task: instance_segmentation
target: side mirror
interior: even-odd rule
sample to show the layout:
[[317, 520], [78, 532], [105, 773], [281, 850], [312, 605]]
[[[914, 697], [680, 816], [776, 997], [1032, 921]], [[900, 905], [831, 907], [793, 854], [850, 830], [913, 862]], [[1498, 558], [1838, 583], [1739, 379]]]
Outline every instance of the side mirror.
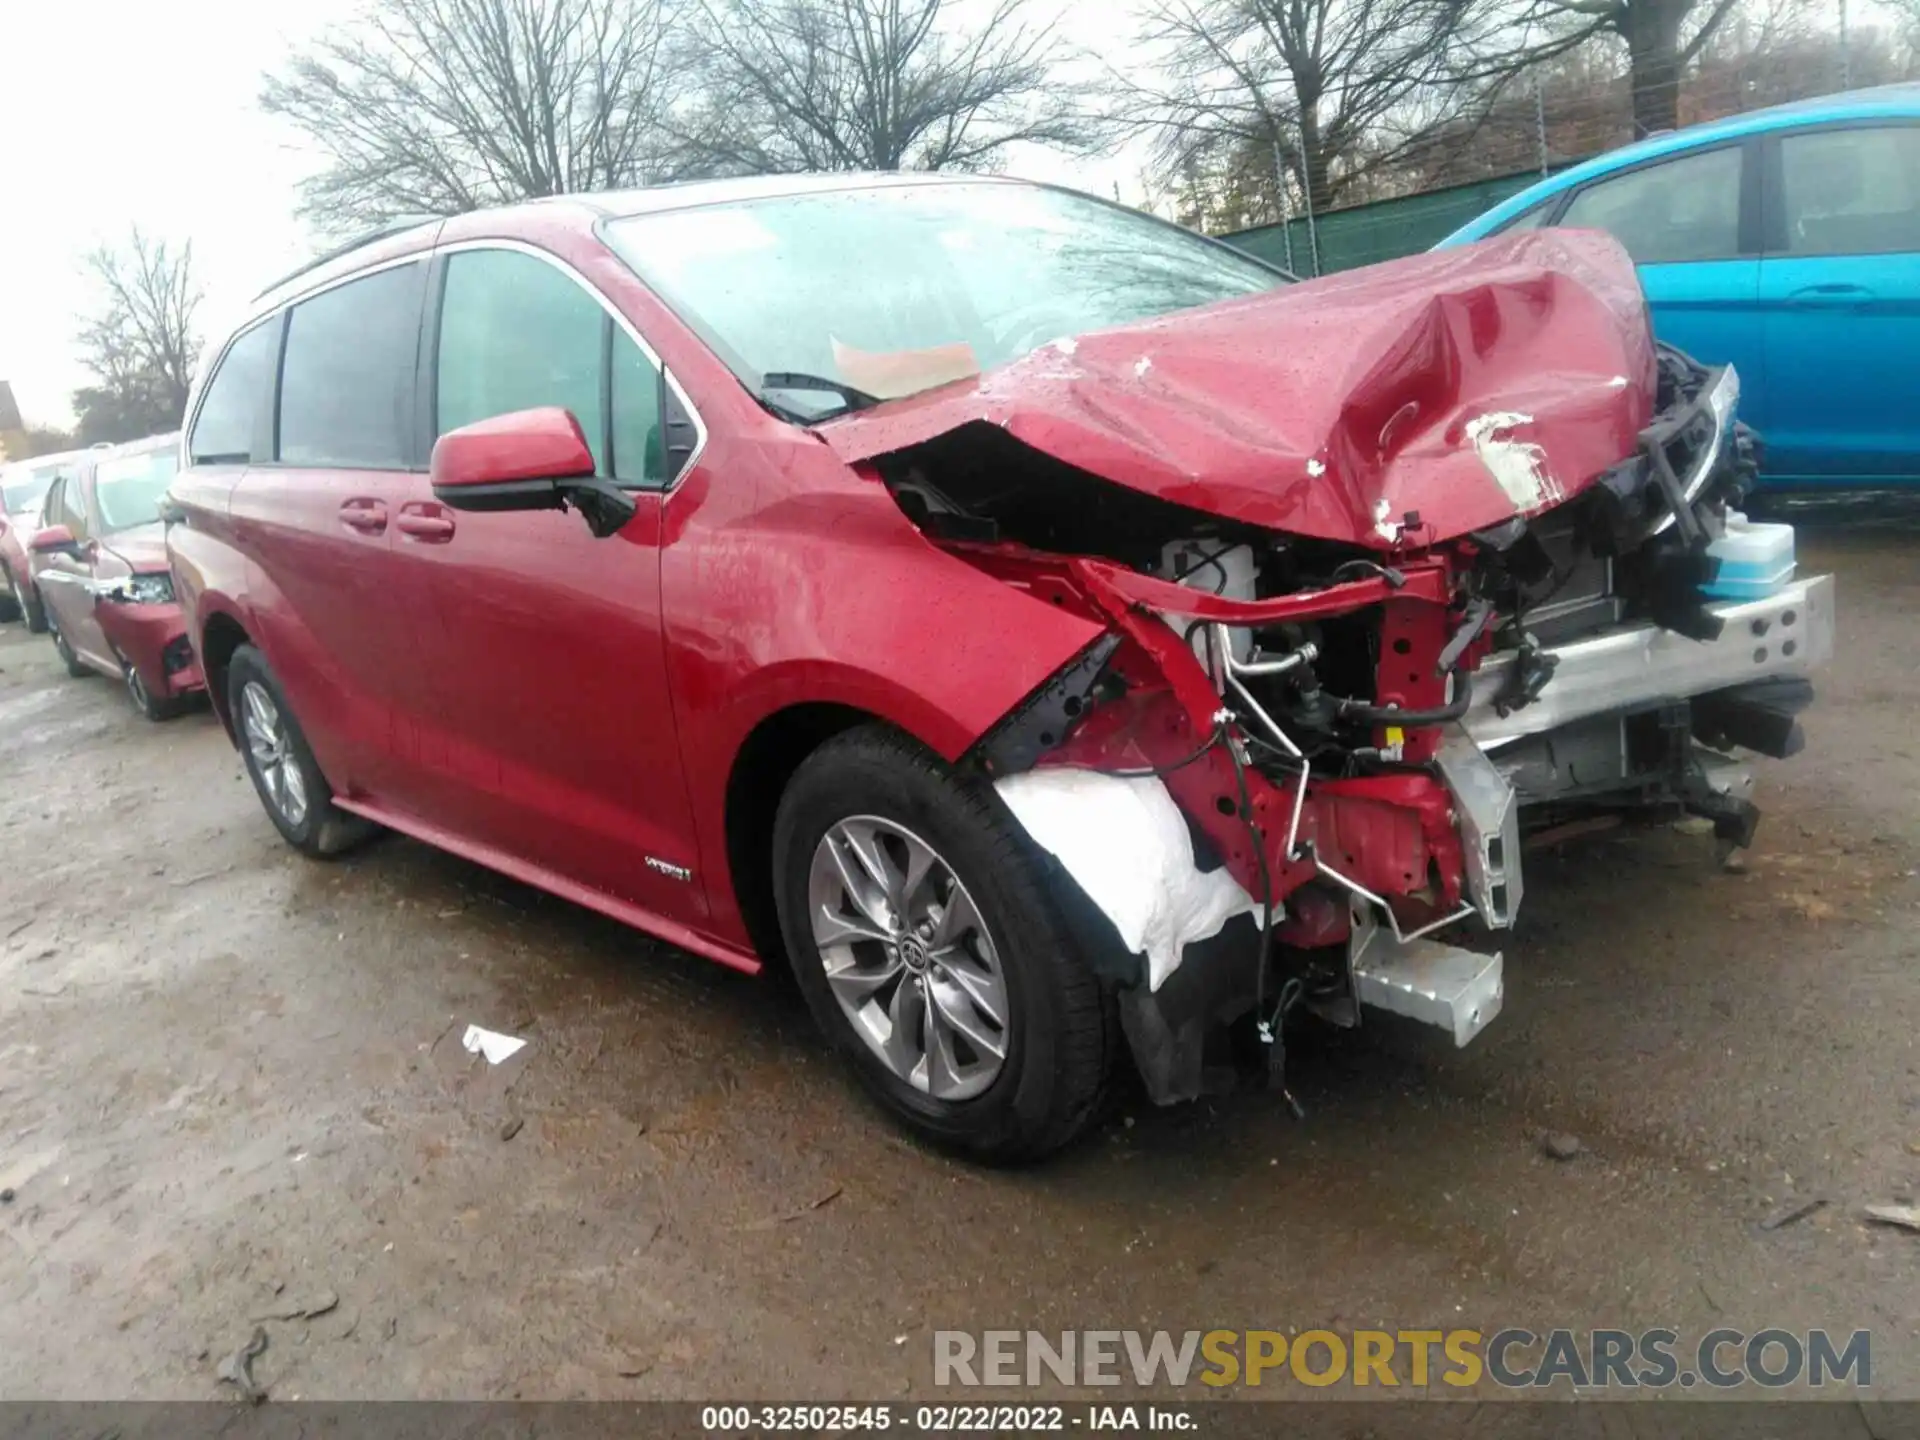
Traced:
[[430, 479], [435, 497], [451, 508], [471, 513], [576, 508], [597, 538], [612, 535], [630, 520], [638, 508], [632, 498], [611, 482], [596, 477], [594, 457], [576, 417], [561, 407], [541, 407], [490, 418], [446, 433], [435, 442], [430, 461]]
[[62, 525], [52, 525], [38, 531], [31, 539], [29, 548], [32, 553], [42, 555], [64, 554], [77, 557], [79, 547], [69, 527]]

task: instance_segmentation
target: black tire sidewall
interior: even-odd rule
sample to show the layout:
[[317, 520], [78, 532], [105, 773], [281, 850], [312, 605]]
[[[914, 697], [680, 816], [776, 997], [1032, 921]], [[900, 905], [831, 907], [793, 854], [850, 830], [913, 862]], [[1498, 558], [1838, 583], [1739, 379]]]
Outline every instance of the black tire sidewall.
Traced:
[[[228, 705], [245, 769], [269, 818], [288, 843], [305, 852], [319, 855], [323, 828], [332, 807], [332, 791], [315, 760], [296, 717], [264, 656], [255, 647], [245, 644], [234, 651], [228, 665]], [[273, 802], [258, 770], [245, 731], [244, 688], [249, 682], [259, 683], [272, 698], [306, 788], [308, 806], [298, 825], [288, 822]]]
[[123, 683], [131, 703], [142, 717], [156, 723], [172, 718], [176, 711], [174, 702], [159, 698], [153, 694], [132, 664], [123, 658]]
[[49, 620], [46, 626], [57, 655], [71, 678], [81, 678], [91, 673], [91, 668], [81, 661], [58, 626]]
[[[1054, 1147], [1079, 1127], [1066, 1113], [1083, 1106], [1060, 1051], [1069, 1003], [1061, 967], [1081, 964], [1042, 889], [1027, 842], [988, 786], [947, 774], [937, 758], [889, 732], [867, 729], [831, 741], [796, 771], [779, 808], [773, 837], [776, 902], [795, 977], [817, 1021], [874, 1096], [927, 1138], [985, 1159], [1020, 1160]], [[816, 846], [831, 824], [864, 813], [892, 820], [929, 843], [967, 889], [997, 946], [1009, 999], [1008, 1056], [992, 1085], [979, 1095], [957, 1103], [933, 1099], [894, 1075], [854, 1029], [831, 991], [809, 921], [808, 875]]]

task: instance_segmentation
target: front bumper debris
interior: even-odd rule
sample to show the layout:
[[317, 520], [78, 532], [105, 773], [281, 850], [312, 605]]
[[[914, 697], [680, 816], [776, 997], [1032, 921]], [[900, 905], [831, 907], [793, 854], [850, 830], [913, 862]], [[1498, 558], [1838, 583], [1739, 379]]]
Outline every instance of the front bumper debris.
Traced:
[[1481, 748], [1490, 751], [1521, 737], [1553, 730], [1589, 717], [1623, 711], [1664, 699], [1686, 699], [1754, 681], [1803, 675], [1831, 658], [1834, 646], [1834, 586], [1832, 576], [1819, 576], [1787, 584], [1763, 600], [1719, 603], [1706, 608], [1723, 622], [1718, 639], [1696, 640], [1652, 624], [1638, 624], [1546, 650], [1556, 661], [1551, 680], [1530, 703], [1502, 715], [1499, 702], [1506, 670], [1515, 662], [1511, 652], [1489, 655], [1476, 676], [1475, 697], [1464, 718], [1465, 730]]
[[100, 603], [94, 612], [102, 630], [118, 655], [137, 670], [150, 693], [158, 697], [179, 697], [205, 690], [205, 681], [186, 635], [185, 612], [176, 601], [156, 603]]
[[1360, 1004], [1436, 1026], [1450, 1033], [1457, 1047], [1470, 1043], [1501, 1011], [1504, 995], [1502, 954], [1478, 954], [1428, 937], [1401, 941], [1375, 921], [1371, 906], [1355, 905], [1347, 955], [1354, 993]]
[[1469, 894], [1482, 919], [1491, 928], [1507, 928], [1513, 923], [1522, 895], [1520, 804], [1513, 786], [1458, 723], [1449, 726], [1436, 757], [1436, 765], [1453, 799], [1464, 852]]
[[[977, 744], [972, 759], [1011, 803], [1026, 783], [1072, 789], [1051, 767], [1106, 773], [1105, 784], [1150, 793], [1167, 839], [1149, 843], [1081, 804], [1065, 837], [1012, 808], [1088, 905], [1095, 948], [1122, 952], [1101, 974], [1120, 990], [1122, 1023], [1156, 1101], [1194, 1095], [1217, 1064], [1207, 1037], [1242, 1022], [1273, 1065], [1285, 1065], [1279, 1030], [1296, 1005], [1350, 1026], [1370, 1007], [1438, 1026], [1464, 1046], [1501, 1011], [1503, 960], [1433, 939], [1464, 920], [1495, 932], [1513, 926], [1523, 897], [1522, 838], [1592, 814], [1706, 817], [1723, 846], [1749, 844], [1758, 820], [1750, 774], [1731, 751], [1794, 754], [1812, 672], [1835, 650], [1834, 582], [1827, 576], [1791, 581], [1792, 560], [1765, 572], [1766, 599], [1712, 600], [1732, 544], [1729, 517], [1753, 476], [1754, 440], [1735, 420], [1739, 378], [1663, 350], [1657, 355], [1656, 412], [1632, 452], [1576, 492], [1455, 538], [1417, 511], [1375, 507], [1391, 561], [1318, 550], [1309, 540], [1203, 525], [1147, 556], [1116, 526], [1114, 552], [1052, 532], [1010, 535], [1010, 545], [953, 539], [949, 547], [1035, 597], [1103, 622], [1107, 633]], [[1540, 461], [1528, 431], [1499, 454], [1510, 470]], [[1175, 512], [1134, 513], [1142, 534], [1179, 522]], [[1157, 933], [1141, 891], [1169, 901]], [[1189, 906], [1183, 898], [1211, 887], [1226, 904]]]

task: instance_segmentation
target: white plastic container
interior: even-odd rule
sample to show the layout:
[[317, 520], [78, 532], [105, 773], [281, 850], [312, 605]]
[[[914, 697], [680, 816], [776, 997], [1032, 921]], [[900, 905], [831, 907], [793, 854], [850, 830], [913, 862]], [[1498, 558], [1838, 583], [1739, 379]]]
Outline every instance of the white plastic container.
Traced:
[[[1256, 599], [1257, 564], [1252, 547], [1241, 545], [1223, 548], [1218, 541], [1174, 541], [1162, 547], [1161, 574], [1181, 585], [1233, 600], [1250, 602]], [[1252, 635], [1246, 628], [1229, 631], [1234, 658], [1245, 661], [1251, 653]], [[1205, 635], [1196, 632], [1191, 641], [1195, 652], [1205, 663], [1207, 655]], [[1177, 630], [1184, 631], [1192, 617], [1170, 614], [1164, 618]]]
[[1721, 561], [1717, 577], [1702, 589], [1710, 598], [1729, 600], [1751, 600], [1769, 597], [1793, 579], [1796, 569], [1794, 528], [1788, 524], [1750, 521], [1739, 512], [1728, 512], [1725, 535], [1709, 544], [1708, 553]]

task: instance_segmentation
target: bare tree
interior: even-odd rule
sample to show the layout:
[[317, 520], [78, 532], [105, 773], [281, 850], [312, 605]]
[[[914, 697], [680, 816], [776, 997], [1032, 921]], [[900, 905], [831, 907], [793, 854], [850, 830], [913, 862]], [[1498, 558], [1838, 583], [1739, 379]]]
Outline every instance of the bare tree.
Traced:
[[1681, 80], [1686, 70], [1739, 5], [1741, 0], [1519, 0], [1508, 34], [1520, 37], [1519, 43], [1507, 43], [1495, 51], [1482, 73], [1507, 76], [1598, 41], [1611, 41], [1625, 45], [1635, 138], [1679, 127]]
[[1034, 0], [993, 0], [992, 8], [961, 14], [952, 0], [704, 0], [705, 123], [685, 138], [718, 167], [751, 173], [817, 171], [980, 168], [991, 164], [1009, 145], [1025, 141], [1081, 150], [1095, 144], [1102, 130], [1084, 89], [1063, 77], [1072, 57], [1051, 23], [1033, 19]]
[[183, 417], [199, 345], [194, 323], [202, 295], [193, 271], [191, 242], [176, 249], [163, 240], [150, 239], [135, 226], [124, 246], [100, 246], [85, 257], [84, 265], [99, 294], [98, 307], [82, 319], [78, 340], [84, 363], [96, 382], [75, 392], [73, 401], [83, 442], [128, 440], [177, 428]]
[[1395, 150], [1395, 139], [1430, 126], [1450, 99], [1446, 83], [1488, 10], [1486, 0], [1148, 0], [1146, 38], [1160, 50], [1153, 71], [1166, 79], [1124, 81], [1134, 122], [1155, 128], [1162, 167], [1191, 174], [1195, 165], [1254, 185], [1265, 171], [1269, 193], [1282, 184], [1315, 212], [1329, 208]]
[[266, 81], [261, 105], [291, 123], [328, 157], [328, 164], [304, 186], [303, 211], [324, 229], [339, 232], [368, 228], [405, 216], [452, 214], [518, 199], [653, 183], [677, 174], [682, 158], [672, 149], [666, 117], [679, 99], [684, 71], [667, 0], [375, 0], [355, 23], [329, 34]]

